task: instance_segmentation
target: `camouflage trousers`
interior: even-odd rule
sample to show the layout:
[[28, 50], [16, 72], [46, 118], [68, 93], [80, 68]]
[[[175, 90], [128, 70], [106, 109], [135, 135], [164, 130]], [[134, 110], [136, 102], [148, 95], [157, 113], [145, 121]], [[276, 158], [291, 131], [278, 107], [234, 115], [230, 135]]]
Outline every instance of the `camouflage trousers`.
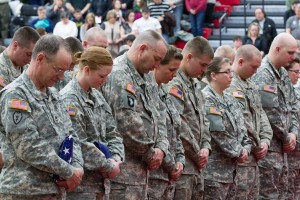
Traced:
[[288, 179], [289, 183], [288, 188], [288, 192], [286, 200], [300, 200], [300, 169], [289, 169], [289, 177]]
[[234, 185], [234, 183], [223, 183], [215, 181], [209, 180], [204, 180], [204, 191], [203, 200], [227, 200], [229, 197], [230, 189], [233, 189]]
[[148, 200], [173, 200], [174, 196], [175, 188], [175, 183], [170, 183], [172, 182], [158, 179], [149, 179], [148, 184], [147, 192]]
[[16, 195], [4, 194], [0, 194], [0, 200], [61, 200], [61, 199], [60, 195], [55, 194], [41, 195]]
[[202, 200], [203, 198], [204, 184], [203, 175], [201, 174], [198, 175], [182, 174], [176, 183], [176, 187], [174, 196], [174, 200]]
[[258, 166], [237, 166], [236, 173], [234, 180], [234, 185], [231, 186], [230, 191], [229, 198], [227, 199], [234, 200], [257, 200], [259, 197], [259, 170]]
[[111, 182], [111, 190], [109, 195], [109, 199], [112, 200], [142, 200], [146, 199], [146, 197], [147, 185], [129, 185], [121, 183]]
[[282, 200], [286, 198], [286, 196], [288, 188], [288, 167], [286, 158], [286, 154], [285, 154], [278, 152], [274, 152], [268, 151], [266, 157], [262, 160], [258, 162], [259, 168], [260, 180], [260, 184], [259, 199], [266, 199], [271, 200], [275, 199]]
[[67, 200], [82, 200], [80, 199], [85, 200], [104, 200], [109, 199], [104, 197], [106, 197], [104, 193], [79, 193], [75, 192], [77, 193], [68, 193], [67, 196]]

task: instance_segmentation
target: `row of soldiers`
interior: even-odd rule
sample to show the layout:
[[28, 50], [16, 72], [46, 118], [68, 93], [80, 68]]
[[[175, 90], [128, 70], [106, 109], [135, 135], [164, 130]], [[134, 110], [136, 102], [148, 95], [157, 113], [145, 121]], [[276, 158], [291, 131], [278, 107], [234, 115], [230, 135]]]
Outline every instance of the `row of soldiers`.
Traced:
[[[34, 29], [23, 27], [16, 32], [10, 45], [0, 56], [0, 84], [3, 88], [0, 94], [1, 109], [0, 118], [1, 146], [4, 164], [0, 176], [0, 199], [166, 199], [300, 199], [299, 192], [298, 138], [299, 122], [297, 97], [287, 72], [299, 74], [300, 66], [293, 64], [297, 47], [296, 40], [288, 33], [281, 33], [273, 41], [269, 53], [263, 60], [259, 51], [253, 45], [246, 45], [238, 49], [232, 61], [215, 55], [207, 40], [201, 37], [195, 37], [187, 43], [182, 51], [167, 45], [163, 38], [155, 31], [146, 31], [140, 34], [126, 53], [113, 60], [106, 48], [107, 40], [103, 31], [99, 28], [92, 28], [88, 30], [81, 46], [75, 39], [64, 39], [50, 34], [40, 38]], [[79, 64], [75, 71], [74, 64]], [[203, 82], [204, 73], [207, 81]]]

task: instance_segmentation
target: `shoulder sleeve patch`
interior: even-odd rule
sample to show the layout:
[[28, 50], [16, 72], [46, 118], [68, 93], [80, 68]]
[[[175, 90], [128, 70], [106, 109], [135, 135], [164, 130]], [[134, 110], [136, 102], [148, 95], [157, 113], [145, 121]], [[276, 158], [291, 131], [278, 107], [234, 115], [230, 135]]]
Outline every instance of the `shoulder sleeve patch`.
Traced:
[[4, 87], [8, 85], [8, 82], [2, 77], [0, 77], [0, 86], [4, 88]]
[[267, 92], [276, 93], [276, 88], [274, 86], [270, 85], [264, 85], [263, 90]]
[[70, 115], [68, 116], [75, 117], [76, 115], [77, 108], [73, 106], [67, 106], [67, 113]]
[[218, 108], [214, 107], [209, 107], [209, 114], [220, 115], [221, 116], [222, 115], [220, 110]]
[[233, 94], [232, 95], [236, 98], [240, 98], [244, 99], [245, 97], [243, 92], [237, 90], [233, 91]]
[[175, 87], [171, 87], [170, 91], [169, 92], [170, 94], [178, 98], [183, 100], [183, 92], [177, 88]]
[[128, 82], [126, 85], [126, 89], [125, 87], [126, 91], [127, 91], [133, 94], [134, 95], [136, 95], [136, 89], [134, 85], [132, 83]]
[[24, 110], [27, 111], [28, 109], [28, 102], [24, 100], [17, 99], [13, 99], [10, 101], [9, 108], [11, 108], [20, 110]]

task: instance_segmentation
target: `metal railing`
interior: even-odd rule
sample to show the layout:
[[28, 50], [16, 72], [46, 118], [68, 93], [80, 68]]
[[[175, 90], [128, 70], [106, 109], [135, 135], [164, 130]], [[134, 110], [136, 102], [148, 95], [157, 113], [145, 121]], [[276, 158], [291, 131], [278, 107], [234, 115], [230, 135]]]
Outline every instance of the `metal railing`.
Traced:
[[[225, 13], [220, 17], [218, 21], [219, 21], [219, 43], [221, 47], [222, 43], [222, 31], [223, 27], [222, 29], [224, 21], [224, 20], [227, 15], [227, 13], [225, 9]], [[224, 25], [225, 31], [226, 29]]]

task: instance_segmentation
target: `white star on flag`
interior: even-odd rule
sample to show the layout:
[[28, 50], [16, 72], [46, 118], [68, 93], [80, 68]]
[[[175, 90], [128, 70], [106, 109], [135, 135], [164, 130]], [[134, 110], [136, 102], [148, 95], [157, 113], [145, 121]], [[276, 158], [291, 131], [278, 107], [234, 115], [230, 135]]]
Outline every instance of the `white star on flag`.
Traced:
[[65, 147], [65, 149], [63, 151], [65, 155], [68, 154], [69, 154], [69, 149]]
[[72, 135], [69, 135], [68, 137], [69, 141], [72, 137]]
[[71, 163], [72, 162], [72, 158], [71, 157], [68, 161], [68, 163]]

